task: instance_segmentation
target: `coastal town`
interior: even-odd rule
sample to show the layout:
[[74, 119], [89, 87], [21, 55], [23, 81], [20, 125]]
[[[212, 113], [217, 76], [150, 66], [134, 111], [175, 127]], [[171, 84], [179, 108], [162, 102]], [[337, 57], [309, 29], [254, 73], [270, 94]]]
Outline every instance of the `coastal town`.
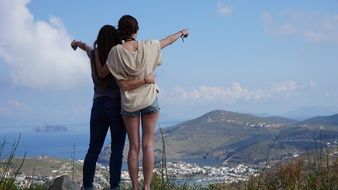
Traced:
[[[213, 166], [199, 165], [195, 163], [189, 163], [181, 161], [175, 162], [167, 162], [166, 164], [158, 163], [155, 166], [154, 173], [161, 178], [163, 176], [166, 180], [179, 185], [184, 184], [203, 186], [218, 183], [230, 183], [248, 180], [251, 176], [256, 176], [261, 172], [263, 167], [269, 168], [275, 163], [271, 162], [265, 165], [264, 163], [255, 166], [244, 164], [235, 164], [227, 165], [224, 163], [218, 166]], [[15, 182], [18, 187], [25, 188], [31, 187], [32, 184], [52, 184], [55, 179], [61, 176], [66, 176], [72, 183], [76, 183], [78, 186], [82, 186], [82, 170], [83, 160], [62, 160], [46, 156], [34, 157], [26, 158], [24, 167], [20, 168], [20, 172], [16, 167], [7, 170], [3, 170], [5, 167], [0, 171], [4, 178], [15, 178]], [[97, 189], [104, 189], [109, 186], [109, 168], [107, 165], [97, 164], [94, 185]], [[125, 188], [129, 188], [131, 183], [129, 176], [128, 171], [124, 170], [121, 174], [121, 186]], [[327, 155], [331, 158], [337, 158], [338, 152], [334, 150]], [[297, 157], [300, 155], [294, 154], [293, 158]], [[142, 181], [142, 172], [140, 176]], [[143, 171], [141, 167], [139, 171]], [[15, 162], [19, 163], [16, 159]], [[25, 165], [31, 165], [28, 167]]]
[[[194, 185], [195, 184], [206, 185], [212, 183], [229, 183], [241, 181], [248, 179], [250, 175], [255, 175], [258, 170], [242, 164], [232, 167], [222, 166], [217, 167], [205, 166], [201, 166], [197, 164], [188, 163], [180, 161], [176, 162], [167, 162], [167, 170], [166, 172], [170, 181], [180, 183], [182, 182]], [[127, 171], [122, 171], [122, 178], [125, 182], [130, 180], [129, 175]], [[154, 172], [161, 176], [162, 168], [161, 167], [157, 167]]]
[[[211, 183], [230, 183], [248, 179], [250, 175], [254, 175], [258, 172], [258, 168], [252, 168], [243, 164], [239, 164], [235, 166], [223, 166], [216, 167], [206, 166], [202, 166], [195, 164], [180, 161], [176, 162], [168, 162], [166, 169], [168, 180], [175, 183], [188, 183], [194, 185], [196, 184], [201, 185], [207, 185]], [[16, 184], [21, 187], [29, 187], [33, 183], [38, 184], [49, 183], [57, 177], [65, 175], [70, 177], [73, 176], [76, 183], [81, 184], [81, 177], [82, 171], [75, 171], [75, 178], [72, 162], [61, 164], [60, 169], [54, 169], [47, 173], [41, 174], [36, 173], [33, 175], [21, 171], [16, 177]], [[98, 163], [97, 166], [94, 185], [99, 189], [109, 186], [109, 167]], [[130, 182], [128, 171], [122, 171], [121, 178], [122, 185], [128, 186]], [[159, 163], [154, 170], [154, 173], [161, 175], [162, 170], [161, 163]], [[83, 165], [83, 160], [79, 160], [74, 163], [79, 166]], [[45, 159], [51, 159], [47, 156], [43, 157], [33, 158], [38, 160]]]

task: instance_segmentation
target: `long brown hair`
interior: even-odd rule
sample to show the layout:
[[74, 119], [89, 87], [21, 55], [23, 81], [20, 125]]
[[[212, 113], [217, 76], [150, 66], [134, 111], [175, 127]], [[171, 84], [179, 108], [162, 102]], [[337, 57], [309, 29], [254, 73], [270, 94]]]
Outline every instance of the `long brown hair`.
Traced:
[[121, 40], [119, 34], [117, 30], [114, 26], [110, 25], [104, 25], [100, 30], [97, 37], [96, 41], [94, 43], [94, 48], [98, 50], [99, 56], [101, 63], [101, 64], [105, 64], [106, 61], [110, 50], [112, 50], [110, 49], [118, 44], [121, 44]]

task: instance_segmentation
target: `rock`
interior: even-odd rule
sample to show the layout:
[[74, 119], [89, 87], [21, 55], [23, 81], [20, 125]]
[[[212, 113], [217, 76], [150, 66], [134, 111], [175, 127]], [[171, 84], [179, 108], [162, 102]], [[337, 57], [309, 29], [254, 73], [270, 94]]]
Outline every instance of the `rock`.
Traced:
[[52, 185], [48, 190], [79, 190], [81, 189], [80, 185], [73, 181], [67, 176], [63, 175], [65, 176], [61, 176], [55, 179]]

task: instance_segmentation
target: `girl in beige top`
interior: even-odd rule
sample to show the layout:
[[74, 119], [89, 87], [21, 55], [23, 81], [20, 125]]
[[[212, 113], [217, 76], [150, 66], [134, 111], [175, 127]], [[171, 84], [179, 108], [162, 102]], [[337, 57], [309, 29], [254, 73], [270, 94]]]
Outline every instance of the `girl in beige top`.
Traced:
[[[138, 179], [138, 157], [140, 146], [140, 118], [142, 125], [142, 140], [143, 162], [144, 188], [146, 190], [150, 189], [150, 184], [152, 177], [152, 173], [154, 165], [153, 140], [154, 133], [159, 114], [159, 107], [157, 99], [157, 87], [155, 83], [147, 84], [146, 76], [154, 71], [162, 62], [161, 55], [161, 49], [171, 44], [181, 37], [187, 37], [189, 31], [184, 29], [161, 40], [136, 41], [138, 29], [138, 23], [136, 19], [129, 15], [124, 15], [119, 19], [118, 28], [121, 38], [125, 43], [116, 46], [111, 49], [106, 63], [110, 71], [116, 79], [121, 91], [121, 100], [122, 107], [121, 112], [127, 131], [129, 142], [128, 163], [128, 167], [133, 189], [139, 190]], [[133, 90], [127, 90], [123, 88], [124, 81], [129, 80], [144, 79], [146, 84]]]

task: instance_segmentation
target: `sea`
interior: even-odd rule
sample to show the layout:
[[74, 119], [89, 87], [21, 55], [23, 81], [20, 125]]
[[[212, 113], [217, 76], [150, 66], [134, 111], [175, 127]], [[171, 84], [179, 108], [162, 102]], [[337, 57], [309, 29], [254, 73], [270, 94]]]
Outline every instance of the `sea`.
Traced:
[[[61, 125], [67, 127], [68, 131], [56, 132], [35, 132], [35, 128], [43, 126], [41, 125], [9, 126], [0, 126], [0, 142], [1, 144], [5, 143], [4, 149], [3, 153], [9, 152], [17, 142], [19, 143], [15, 152], [15, 156], [20, 157], [26, 155], [27, 157], [46, 156], [65, 159], [74, 159], [79, 160], [84, 159], [84, 157], [88, 148], [89, 140], [89, 125], [77, 124], [78, 125]], [[110, 134], [108, 133], [105, 141], [105, 145], [109, 144]]]
[[[0, 159], [7, 155], [8, 155], [18, 141], [18, 145], [14, 155], [17, 157], [24, 157], [22, 156], [30, 157], [45, 156], [63, 159], [74, 160], [84, 160], [88, 148], [89, 140], [89, 125], [83, 124], [70, 124], [61, 126], [66, 126], [68, 130], [63, 132], [35, 132], [35, 128], [43, 126], [39, 125], [0, 126]], [[216, 166], [222, 164], [219, 160], [196, 158], [188, 158], [190, 159], [172, 160], [174, 162], [181, 161], [188, 163], [195, 163], [202, 166]], [[110, 142], [110, 134], [108, 131], [105, 141], [104, 146], [107, 146]], [[123, 169], [126, 170], [126, 163], [123, 163]], [[3, 143], [3, 151], [1, 151], [1, 146]]]

